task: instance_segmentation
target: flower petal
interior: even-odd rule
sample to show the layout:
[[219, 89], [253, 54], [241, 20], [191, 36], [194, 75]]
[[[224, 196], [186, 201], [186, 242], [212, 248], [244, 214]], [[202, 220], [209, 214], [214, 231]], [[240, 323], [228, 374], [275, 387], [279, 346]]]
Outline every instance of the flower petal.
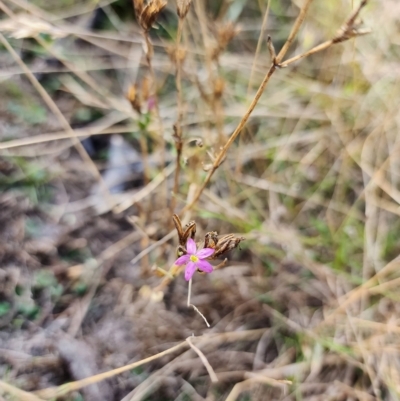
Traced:
[[196, 252], [196, 245], [195, 241], [191, 238], [190, 237], [187, 241], [186, 249], [189, 255], [195, 254]]
[[207, 273], [211, 273], [213, 270], [213, 266], [208, 262], [204, 260], [200, 260], [196, 263], [196, 267], [202, 271]]
[[200, 250], [196, 253], [196, 256], [200, 259], [204, 259], [212, 255], [215, 251], [214, 249], [210, 248], [204, 248]]
[[196, 270], [196, 264], [190, 261], [187, 265], [185, 271], [185, 280], [188, 281], [191, 279]]
[[179, 257], [174, 263], [174, 264], [179, 266], [188, 263], [190, 259], [190, 255], [183, 255]]

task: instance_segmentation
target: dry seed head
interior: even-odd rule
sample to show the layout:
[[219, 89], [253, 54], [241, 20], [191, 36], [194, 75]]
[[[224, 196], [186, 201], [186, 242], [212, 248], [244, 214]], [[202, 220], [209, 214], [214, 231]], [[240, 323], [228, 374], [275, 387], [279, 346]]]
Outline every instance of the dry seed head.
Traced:
[[128, 89], [127, 98], [131, 104], [132, 108], [140, 114], [142, 111], [142, 105], [148, 103], [151, 96], [151, 81], [148, 76], [144, 76], [141, 82], [140, 86], [132, 84]]
[[175, 54], [174, 53], [176, 61], [180, 63], [184, 63], [183, 62], [186, 56], [186, 50], [182, 48], [178, 48], [180, 49], [176, 49]]
[[229, 43], [237, 34], [240, 30], [231, 22], [226, 23], [226, 24], [218, 26], [216, 32], [216, 37], [217, 43], [215, 47], [212, 52], [212, 59], [217, 60], [220, 55], [225, 49]]
[[189, 10], [192, 0], [177, 0], [177, 13], [180, 19], [181, 17], [181, 19], [185, 18]]
[[151, 81], [149, 77], [147, 76], [145, 76], [142, 81], [141, 89], [142, 93], [142, 98], [144, 102], [147, 102], [150, 97], [151, 93], [150, 94], [151, 85]]
[[219, 47], [222, 49], [224, 49], [232, 39], [236, 36], [239, 31], [235, 26], [233, 22], [229, 22], [219, 27], [217, 32], [218, 36], [217, 38]]
[[133, 0], [133, 4], [136, 15], [137, 18], [139, 19], [144, 7], [144, 0]]
[[162, 10], [167, 4], [167, 0], [150, 0], [145, 4], [144, 0], [133, 0], [134, 9], [135, 11], [136, 17], [143, 30], [148, 31], [152, 26], [159, 14]]
[[137, 100], [137, 91], [135, 85], [132, 84], [129, 88], [127, 96], [128, 100], [131, 102], [135, 101], [136, 98]]
[[204, 241], [204, 248], [211, 248], [215, 250], [214, 254], [208, 259], [216, 259], [221, 255], [237, 247], [245, 238], [243, 237], [238, 237], [234, 234], [227, 234], [219, 237], [217, 231], [206, 233]]
[[186, 50], [182, 48], [176, 49], [176, 47], [174, 46], [170, 46], [166, 48], [167, 53], [170, 58], [170, 59], [175, 65], [178, 61], [181, 65], [182, 64], [186, 56]]
[[214, 95], [214, 97], [218, 99], [221, 98], [224, 90], [225, 84], [224, 80], [220, 77], [217, 77], [214, 81], [213, 89]]
[[140, 96], [138, 96], [138, 92], [136, 86], [132, 84], [129, 88], [127, 95], [127, 98], [131, 104], [132, 108], [138, 112], [140, 115], [141, 111], [141, 103]]

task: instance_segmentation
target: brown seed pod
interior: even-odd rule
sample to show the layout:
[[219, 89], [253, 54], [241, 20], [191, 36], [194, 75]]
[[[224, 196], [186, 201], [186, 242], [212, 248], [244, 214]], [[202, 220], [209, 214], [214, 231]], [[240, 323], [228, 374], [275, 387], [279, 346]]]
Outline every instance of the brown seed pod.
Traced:
[[175, 213], [173, 216], [173, 221], [176, 228], [178, 234], [179, 244], [184, 248], [185, 248], [187, 241], [189, 237], [193, 239], [194, 239], [196, 232], [196, 224], [194, 221], [190, 221], [184, 228], [182, 228], [182, 224], [180, 219]]
[[204, 248], [210, 248], [215, 249], [217, 245], [218, 239], [218, 233], [215, 231], [211, 231], [213, 232], [208, 232], [205, 236], [204, 244]]
[[204, 248], [211, 248], [215, 250], [214, 254], [209, 259], [215, 259], [227, 252], [237, 247], [244, 238], [245, 237], [237, 237], [233, 234], [228, 234], [218, 238], [218, 234], [214, 231], [215, 232], [210, 232], [206, 234], [204, 244]]

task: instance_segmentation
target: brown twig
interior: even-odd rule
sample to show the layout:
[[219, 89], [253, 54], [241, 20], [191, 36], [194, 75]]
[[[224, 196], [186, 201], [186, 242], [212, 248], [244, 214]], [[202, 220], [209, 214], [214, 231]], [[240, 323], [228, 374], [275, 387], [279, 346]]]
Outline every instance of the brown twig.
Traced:
[[313, 0], [306, 0], [306, 2], [305, 3], [301, 9], [299, 14], [293, 26], [288, 38], [282, 48], [278, 54], [276, 58], [276, 62], [279, 64], [283, 59], [296, 36], [305, 18], [307, 12]]
[[194, 196], [193, 199], [189, 204], [185, 206], [181, 213], [183, 213], [191, 209], [196, 203], [200, 197], [203, 191], [211, 179], [214, 173], [218, 168], [224, 159], [228, 150], [237, 137], [240, 133], [245, 125], [263, 93], [265, 88], [276, 68], [273, 64], [268, 71], [247, 111], [246, 111], [239, 124], [233, 133], [229, 138], [218, 154], [204, 181]]

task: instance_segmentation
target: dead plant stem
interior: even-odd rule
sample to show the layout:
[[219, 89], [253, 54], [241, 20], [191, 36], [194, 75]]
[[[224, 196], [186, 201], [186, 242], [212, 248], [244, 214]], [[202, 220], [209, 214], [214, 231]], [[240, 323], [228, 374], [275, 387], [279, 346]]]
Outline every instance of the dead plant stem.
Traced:
[[28, 392], [22, 390], [7, 383], [2, 380], [0, 380], [0, 389], [8, 393], [16, 399], [23, 401], [44, 401], [40, 398], [35, 395]]
[[147, 141], [146, 130], [141, 130], [140, 133], [140, 137], [139, 141], [140, 145], [141, 155], [143, 163], [143, 179], [145, 187], [149, 182], [150, 180], [149, 159], [148, 161], [149, 155]]
[[188, 337], [186, 340], [192, 349], [196, 352], [206, 369], [209, 375], [212, 382], [218, 382], [218, 378], [214, 370], [210, 364], [202, 351], [191, 342], [191, 337]]
[[[253, 80], [254, 72], [256, 66], [263, 41], [263, 36], [266, 29], [268, 18], [270, 7], [271, 0], [268, 0], [266, 11], [265, 11], [260, 32], [253, 61], [251, 70], [248, 84], [246, 94], [246, 100], [249, 96]], [[242, 169], [243, 163], [239, 160], [236, 167], [236, 172], [237, 174], [241, 173]], [[239, 139], [239, 146], [243, 144], [243, 135]], [[260, 10], [262, 10], [261, 5], [259, 3]], [[239, 152], [239, 159], [241, 158], [241, 154]]]
[[[266, 29], [269, 13], [271, 0], [268, 0], [266, 11], [265, 11], [259, 36], [253, 61], [246, 93], [246, 99], [249, 95], [253, 79], [254, 73], [255, 68], [257, 64], [259, 54], [261, 50], [261, 48], [263, 41], [263, 36]], [[261, 3], [260, 6], [261, 8]]]
[[319, 45], [318, 45], [306, 52], [299, 55], [293, 57], [287, 60], [283, 63], [282, 62], [281, 67], [286, 67], [291, 64], [301, 59], [309, 56], [316, 53], [324, 50], [335, 44], [334, 40], [328, 40]]
[[211, 178], [224, 159], [228, 150], [237, 137], [240, 133], [247, 122], [250, 116], [258, 102], [264, 90], [272, 75], [276, 69], [276, 65], [272, 65], [268, 71], [247, 111], [245, 113], [234, 132], [229, 138], [217, 156], [204, 181], [194, 196], [191, 202], [185, 206], [181, 213], [183, 213], [193, 208], [196, 203], [200, 197], [203, 191], [211, 179]]
[[179, 18], [178, 25], [177, 39], [176, 48], [175, 58], [176, 64], [176, 79], [177, 101], [177, 120], [175, 124], [175, 136], [176, 158], [176, 168], [174, 177], [174, 181], [173, 196], [171, 200], [171, 214], [175, 213], [176, 200], [179, 190], [179, 179], [181, 168], [181, 159], [183, 147], [182, 134], [183, 107], [181, 75], [182, 77], [182, 62], [180, 52], [180, 45], [184, 20], [183, 18]]
[[[163, 169], [166, 161], [166, 154], [164, 134], [164, 130], [161, 116], [160, 112], [159, 103], [157, 92], [157, 86], [155, 72], [153, 66], [152, 60], [153, 50], [153, 46], [150, 40], [149, 34], [147, 31], [143, 31], [144, 36], [146, 45], [146, 59], [148, 66], [151, 79], [152, 90], [154, 98], [154, 107], [159, 130], [159, 143], [161, 147], [161, 165]], [[167, 203], [167, 183], [165, 180], [165, 199]]]
[[304, 5], [303, 5], [297, 18], [293, 26], [288, 38], [282, 48], [278, 54], [276, 58], [276, 63], [280, 63], [283, 59], [296, 36], [304, 20], [309, 7], [311, 4], [313, 0], [306, 0]]

